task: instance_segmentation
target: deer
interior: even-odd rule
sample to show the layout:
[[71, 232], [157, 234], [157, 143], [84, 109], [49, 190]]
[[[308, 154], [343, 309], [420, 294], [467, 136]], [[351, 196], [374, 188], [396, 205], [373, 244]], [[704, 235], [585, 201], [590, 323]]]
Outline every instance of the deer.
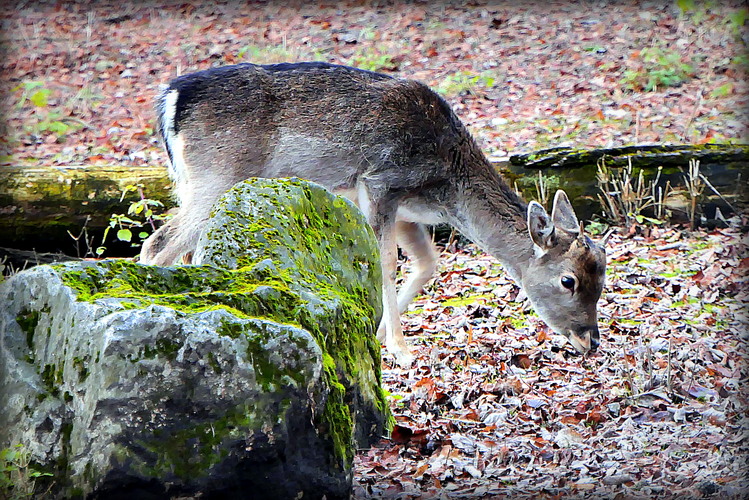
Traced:
[[[168, 157], [168, 166], [179, 207], [176, 215], [145, 240], [138, 259], [143, 264], [166, 266], [189, 261], [214, 203], [235, 184], [252, 177], [271, 178], [298, 177], [315, 183], [356, 203], [377, 238], [382, 269], [382, 314], [376, 336], [400, 366], [410, 366], [415, 358], [404, 337], [400, 316], [436, 272], [438, 258], [427, 226], [447, 223], [500, 262], [504, 270], [521, 287], [534, 310], [552, 331], [564, 336], [581, 355], [596, 350], [600, 344], [597, 306], [605, 281], [606, 256], [603, 242], [595, 242], [585, 233], [564, 190], [556, 191], [550, 215], [538, 201], [527, 202], [511, 189], [444, 98], [419, 81], [322, 61], [262, 65], [246, 63], [216, 67], [176, 77], [162, 87], [156, 98], [157, 128]], [[398, 245], [412, 262], [412, 271], [396, 294]]]

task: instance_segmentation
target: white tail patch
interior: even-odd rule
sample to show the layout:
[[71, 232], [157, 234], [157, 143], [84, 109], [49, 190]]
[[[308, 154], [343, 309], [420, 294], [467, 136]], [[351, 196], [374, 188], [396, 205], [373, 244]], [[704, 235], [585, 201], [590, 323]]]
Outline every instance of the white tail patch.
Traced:
[[187, 168], [184, 159], [184, 152], [185, 144], [184, 137], [180, 134], [175, 133], [175, 123], [176, 109], [179, 93], [176, 89], [169, 89], [169, 86], [161, 89], [160, 99], [163, 104], [161, 110], [162, 113], [161, 120], [163, 138], [169, 157], [169, 174], [175, 185], [175, 193], [180, 203], [181, 204], [187, 200], [189, 190], [187, 179]]
[[171, 90], [167, 87], [162, 89], [159, 99], [162, 104], [161, 111], [160, 124], [162, 128], [163, 139], [169, 156], [170, 164], [170, 175], [176, 178], [174, 171], [175, 168], [173, 154], [173, 144], [175, 137], [175, 122], [176, 108], [179, 92], [176, 90]]

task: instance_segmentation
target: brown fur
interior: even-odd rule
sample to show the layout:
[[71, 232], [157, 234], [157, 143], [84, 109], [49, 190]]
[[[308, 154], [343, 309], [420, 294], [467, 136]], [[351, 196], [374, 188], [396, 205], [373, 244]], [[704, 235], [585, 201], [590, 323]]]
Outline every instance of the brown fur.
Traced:
[[[565, 194], [558, 191], [550, 217], [537, 203], [525, 204], [496, 172], [464, 126], [443, 99], [421, 83], [322, 62], [262, 66], [249, 64], [217, 68], [180, 77], [172, 81], [158, 99], [159, 129], [167, 149], [181, 207], [178, 215], [146, 240], [141, 253], [141, 262], [168, 266], [193, 249], [214, 202], [235, 183], [250, 177], [301, 177], [350, 197], [361, 207], [379, 240], [385, 279], [383, 284], [384, 314], [378, 335], [403, 365], [411, 360], [402, 332], [398, 315], [434, 273], [436, 258], [422, 224], [450, 223], [499, 260], [522, 286], [541, 317], [583, 351], [598, 344], [596, 304], [603, 285], [605, 261], [603, 250], [588, 240], [579, 240], [579, 223]], [[396, 237], [415, 260], [417, 269], [395, 299]], [[564, 273], [576, 276], [579, 289], [571, 294], [559, 284]]]

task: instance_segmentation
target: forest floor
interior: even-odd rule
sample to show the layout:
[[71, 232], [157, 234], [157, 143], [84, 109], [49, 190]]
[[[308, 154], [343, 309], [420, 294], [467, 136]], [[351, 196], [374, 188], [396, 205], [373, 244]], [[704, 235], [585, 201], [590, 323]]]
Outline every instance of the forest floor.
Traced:
[[[324, 60], [421, 80], [445, 96], [491, 158], [556, 146], [587, 148], [660, 143], [746, 143], [749, 136], [747, 7], [744, 2], [568, 2], [372, 2], [355, 0], [322, 2], [208, 3], [15, 1], [1, 6], [0, 165], [163, 165], [167, 161], [154, 133], [153, 101], [159, 85], [180, 74], [231, 63]], [[587, 358], [575, 355], [528, 308], [520, 290], [505, 275], [496, 261], [472, 246], [444, 245], [438, 275], [404, 316], [405, 335], [418, 356], [412, 368], [400, 369], [385, 355], [383, 379], [397, 423], [392, 435], [355, 458], [355, 493], [358, 498], [478, 498], [487, 497], [594, 498], [747, 497], [749, 426], [747, 382], [748, 305], [746, 215], [737, 215], [726, 228], [710, 230], [655, 226], [613, 236], [608, 250], [609, 272], [601, 305], [602, 349]]]
[[393, 435], [371, 450], [363, 450], [356, 459], [357, 497], [416, 498], [683, 498], [715, 495], [727, 498], [746, 498], [749, 443], [747, 368], [749, 320], [748, 239], [738, 226], [748, 223], [734, 218], [732, 227], [706, 232], [672, 228], [652, 229], [646, 236], [614, 237], [608, 248], [607, 284], [599, 306], [603, 342], [597, 353], [581, 358], [530, 311], [520, 289], [506, 277], [498, 263], [472, 246], [443, 249], [438, 275], [405, 314], [404, 331], [418, 358], [411, 369], [400, 369], [387, 355], [383, 377], [397, 422]]

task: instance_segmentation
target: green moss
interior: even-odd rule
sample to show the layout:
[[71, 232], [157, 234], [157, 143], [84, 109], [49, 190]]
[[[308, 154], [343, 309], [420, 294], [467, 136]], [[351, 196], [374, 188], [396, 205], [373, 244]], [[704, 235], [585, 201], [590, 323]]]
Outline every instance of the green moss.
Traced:
[[[283, 370], [266, 358], [261, 347], [268, 339], [266, 333], [249, 327], [241, 320], [261, 318], [277, 323], [301, 327], [312, 334], [324, 353], [323, 385], [328, 394], [320, 422], [330, 431], [329, 438], [342, 465], [350, 466], [353, 459], [351, 401], [371, 401], [387, 418], [388, 431], [393, 422], [386, 401], [378, 382], [381, 378], [380, 347], [374, 336], [379, 308], [379, 289], [372, 284], [381, 280], [375, 239], [368, 228], [352, 209], [325, 213], [330, 205], [329, 194], [303, 187], [306, 196], [300, 201], [277, 201], [276, 197], [291, 191], [291, 184], [281, 184], [274, 188], [266, 188], [267, 196], [253, 196], [253, 204], [261, 198], [293, 213], [276, 219], [248, 219], [248, 213], [224, 204], [218, 207], [231, 219], [231, 231], [245, 237], [240, 252], [220, 247], [214, 248], [214, 254], [222, 256], [237, 253], [235, 269], [205, 266], [154, 267], [121, 260], [53, 265], [60, 273], [64, 283], [76, 291], [78, 300], [92, 302], [104, 301], [111, 306], [113, 300], [127, 308], [168, 307], [180, 314], [190, 314], [219, 309], [225, 309], [240, 321], [222, 321], [217, 334], [235, 339], [245, 335], [248, 342], [248, 357], [252, 361], [259, 384], [266, 392], [284, 385], [297, 386], [305, 382], [300, 374]], [[180, 339], [176, 338], [144, 349], [140, 356], [147, 358], [161, 356], [172, 359], [181, 347]], [[339, 234], [355, 234], [363, 228], [370, 232], [369, 247], [355, 252], [353, 242], [345, 245]], [[170, 462], [178, 461], [187, 449], [175, 442], [172, 451], [163, 450], [160, 467], [165, 469]], [[213, 459], [194, 459], [198, 462], [173, 467], [188, 475], [211, 465]], [[205, 429], [195, 428], [180, 437], [212, 446], [204, 437]], [[218, 373], [222, 369], [215, 357], [208, 356], [208, 365]], [[360, 397], [350, 394], [353, 386], [366, 393]], [[243, 419], [240, 412], [225, 418]], [[335, 203], [349, 204], [337, 198]]]
[[485, 300], [490, 299], [493, 295], [486, 293], [488, 294], [482, 294], [470, 295], [449, 299], [443, 302], [441, 306], [448, 307], [461, 307], [472, 304], [480, 300]]
[[86, 365], [89, 359], [87, 355], [84, 358], [76, 357], [73, 358], [73, 366], [78, 372], [78, 381], [83, 382], [87, 379], [88, 375], [88, 369]]
[[[73, 432], [73, 424], [70, 422], [63, 422], [60, 428], [60, 433], [61, 437], [60, 444], [62, 448], [62, 451], [58, 457], [57, 460], [56, 472], [55, 477], [60, 478], [70, 478], [70, 436]], [[68, 482], [70, 479], [62, 479], [62, 481]]]
[[239, 323], [227, 321], [222, 321], [220, 325], [217, 330], [217, 333], [220, 335], [229, 337], [235, 339], [239, 337], [245, 330], [243, 325]]
[[[167, 306], [187, 315], [215, 309], [225, 309], [238, 318], [262, 317], [279, 323], [300, 326], [312, 334], [327, 354], [328, 363], [323, 376], [330, 393], [321, 420], [330, 429], [338, 429], [340, 423], [347, 429], [330, 436], [342, 465], [352, 463], [351, 417], [349, 407], [344, 403], [346, 391], [339, 377], [348, 378], [347, 385], [351, 386], [363, 369], [358, 363], [360, 359], [380, 360], [380, 347], [374, 336], [373, 309], [363, 299], [369, 291], [360, 286], [351, 286], [351, 293], [346, 293], [334, 284], [322, 282], [302, 269], [295, 274], [285, 269], [272, 276], [261, 262], [254, 263], [246, 262], [242, 268], [231, 271], [206, 266], [162, 268], [137, 264], [128, 261], [112, 260], [84, 267], [62, 264], [53, 266], [60, 270], [64, 282], [78, 293], [78, 299], [94, 302], [105, 299], [117, 298], [138, 304], [142, 308], [150, 306]], [[260, 385], [267, 391], [284, 381], [301, 384], [300, 375], [292, 371], [281, 373], [272, 362], [254, 353], [251, 357]], [[160, 339], [156, 345], [146, 347], [141, 354], [142, 359], [162, 356], [173, 359], [182, 344], [176, 340]], [[388, 415], [388, 426], [392, 424], [385, 398], [378, 385], [362, 380], [360, 384], [380, 411]], [[244, 324], [224, 320], [216, 333], [233, 338], [249, 334]], [[260, 335], [248, 337], [248, 349], [256, 353], [264, 352], [258, 347], [267, 339]], [[368, 369], [373, 370], [377, 381], [381, 377], [380, 364], [375, 362]], [[187, 474], [196, 472], [193, 466], [183, 463], [180, 470]], [[177, 450], [161, 458], [166, 463], [171, 457], [176, 459], [180, 454]], [[212, 465], [209, 459], [192, 464], [198, 468]], [[220, 370], [217, 361], [209, 359], [209, 365], [216, 371]], [[81, 361], [78, 378], [87, 376]], [[337, 368], [330, 354], [334, 354], [339, 363]], [[315, 295], [309, 295], [308, 289], [314, 289]]]
[[[24, 308], [16, 317], [16, 321], [21, 329], [26, 335], [26, 340], [29, 350], [33, 352], [34, 348], [34, 339], [35, 331], [40, 319], [40, 311], [31, 311]], [[33, 355], [31, 357], [33, 361]]]
[[60, 391], [59, 386], [63, 383], [62, 368], [58, 368], [52, 364], [46, 364], [42, 372], [41, 377], [42, 381], [49, 394], [55, 397], [59, 397]]
[[166, 479], [175, 476], [186, 482], [205, 477], [210, 473], [211, 468], [227, 457], [230, 448], [223, 443], [228, 441], [237, 442], [247, 438], [246, 429], [256, 428], [255, 415], [260, 413], [257, 407], [263, 405], [262, 401], [254, 401], [253, 405], [235, 409], [219, 418], [178, 429], [170, 428], [157, 429], [149, 436], [136, 440], [137, 445], [148, 451], [149, 458], [133, 457], [128, 450], [121, 449], [118, 454], [120, 462], [133, 460], [134, 469], [145, 476]]
[[175, 360], [177, 351], [182, 347], [181, 343], [165, 338], [161, 338], [156, 341], [154, 346], [144, 346], [143, 358], [148, 359], [152, 359], [158, 356], [163, 356], [170, 360]]
[[223, 372], [223, 370], [220, 365], [215, 355], [211, 352], [209, 352], [208, 355], [208, 362], [210, 367], [218, 374], [224, 373]]
[[334, 447], [335, 454], [341, 461], [340, 467], [350, 467], [353, 462], [353, 449], [351, 445], [353, 441], [352, 430], [353, 426], [350, 408], [345, 404], [346, 387], [338, 381], [335, 362], [331, 356], [323, 354], [323, 366], [328, 382], [329, 391], [322, 418], [325, 429]]

